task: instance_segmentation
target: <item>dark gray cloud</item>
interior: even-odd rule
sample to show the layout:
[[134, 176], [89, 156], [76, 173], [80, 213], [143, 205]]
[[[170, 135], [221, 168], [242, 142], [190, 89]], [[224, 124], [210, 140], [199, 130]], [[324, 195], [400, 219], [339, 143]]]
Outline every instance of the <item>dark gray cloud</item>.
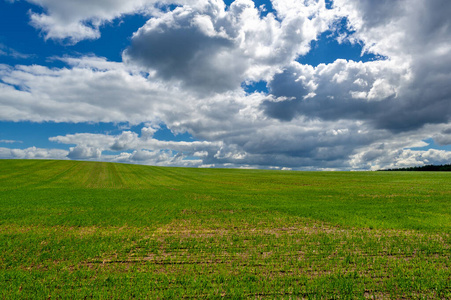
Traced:
[[[224, 10], [224, 7], [216, 6], [212, 3], [205, 6], [205, 11], [198, 11], [187, 8], [180, 7], [171, 12], [167, 13], [161, 17], [149, 20], [146, 25], [134, 34], [131, 45], [123, 54], [124, 60], [130, 63], [156, 71], [158, 76], [164, 80], [175, 80], [181, 82], [183, 87], [199, 93], [211, 92], [220, 93], [239, 88], [243, 79], [243, 75], [248, 65], [241, 56], [233, 40], [225, 31], [231, 26], [223, 20], [218, 20], [218, 16], [214, 14], [217, 10]], [[221, 27], [221, 32], [218, 32], [216, 27]]]
[[[398, 74], [390, 74], [390, 70], [381, 62], [375, 62], [368, 64], [348, 62], [341, 60], [329, 65], [321, 65], [314, 69], [308, 69], [299, 65], [286, 69], [283, 73], [276, 75], [269, 85], [271, 93], [276, 96], [276, 100], [267, 100], [262, 103], [262, 107], [267, 115], [284, 121], [289, 121], [298, 116], [302, 116], [312, 119], [320, 119], [329, 121], [344, 120], [365, 120], [375, 122], [379, 120], [382, 112], [386, 113], [386, 107], [391, 107], [396, 103], [394, 99], [396, 95], [394, 84], [400, 79]], [[380, 80], [377, 76], [386, 71], [385, 80]]]
[[451, 145], [451, 127], [449, 127], [444, 129], [439, 133], [434, 136], [434, 141], [438, 144], [443, 146], [446, 145]]
[[233, 50], [234, 46], [232, 41], [223, 37], [212, 37], [205, 34], [200, 28], [186, 24], [175, 27], [169, 27], [165, 23], [150, 30], [140, 30], [133, 38], [132, 43], [125, 53], [126, 56], [133, 60], [133, 63], [156, 70], [159, 76], [166, 80], [171, 79], [175, 79], [182, 80], [185, 87], [201, 88], [221, 92], [237, 88], [241, 82], [241, 78], [235, 76], [236, 73], [241, 74], [245, 69], [238, 64], [231, 64], [223, 65], [221, 61], [221, 56], [225, 56], [224, 59], [229, 59], [228, 53]]
[[[352, 76], [347, 78], [346, 82], [335, 83], [331, 78], [319, 78], [313, 79], [317, 86], [312, 97], [308, 97], [309, 88], [299, 83], [298, 78], [289, 70], [275, 76], [274, 80], [269, 85], [273, 94], [278, 97], [278, 101], [268, 100], [262, 103], [262, 108], [268, 116], [285, 121], [291, 121], [294, 117], [303, 116], [309, 118], [327, 120], [331, 121], [344, 119], [365, 121], [380, 129], [387, 129], [395, 132], [418, 129], [427, 124], [447, 123], [450, 119], [451, 113], [451, 88], [448, 83], [451, 78], [449, 71], [441, 74], [438, 67], [432, 70], [423, 69], [409, 83], [397, 81], [405, 86], [395, 85], [396, 93], [391, 93], [390, 83], [381, 88], [383, 93], [379, 99], [375, 100], [369, 99], [371, 91], [375, 91], [381, 81], [374, 77], [371, 81], [365, 80], [365, 86], [361, 87], [356, 86], [355, 82], [364, 77], [358, 76]], [[435, 79], [441, 75], [445, 77]], [[421, 76], [422, 72], [426, 76]]]

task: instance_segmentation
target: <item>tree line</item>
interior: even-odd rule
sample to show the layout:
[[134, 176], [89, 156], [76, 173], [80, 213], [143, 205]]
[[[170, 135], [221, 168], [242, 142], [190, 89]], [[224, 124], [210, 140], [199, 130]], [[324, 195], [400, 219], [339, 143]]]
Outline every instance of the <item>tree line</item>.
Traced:
[[379, 171], [451, 171], [451, 164], [446, 164], [444, 165], [432, 165], [420, 166], [404, 168], [387, 169], [381, 170]]

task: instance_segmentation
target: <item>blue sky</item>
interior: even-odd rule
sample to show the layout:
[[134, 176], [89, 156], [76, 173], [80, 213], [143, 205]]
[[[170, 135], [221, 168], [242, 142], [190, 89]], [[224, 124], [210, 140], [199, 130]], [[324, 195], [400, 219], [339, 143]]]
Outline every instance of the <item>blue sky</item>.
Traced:
[[0, 1], [0, 158], [37, 158], [94, 160], [169, 166], [259, 168], [314, 170], [367, 170], [451, 162], [450, 86], [451, 73], [449, 4], [445, 1], [416, 0], [418, 6], [407, 6], [407, 2], [374, 1], [282, 1], [219, 0], [158, 2], [154, 0], [119, 3], [112, 1]]

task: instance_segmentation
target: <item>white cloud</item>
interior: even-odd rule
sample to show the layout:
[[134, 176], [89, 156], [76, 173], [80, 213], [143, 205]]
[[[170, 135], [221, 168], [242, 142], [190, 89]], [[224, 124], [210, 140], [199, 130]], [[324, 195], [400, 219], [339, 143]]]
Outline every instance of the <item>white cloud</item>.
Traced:
[[131, 153], [124, 152], [118, 155], [113, 155], [103, 156], [101, 160], [105, 160], [115, 162], [138, 164], [143, 164], [159, 166], [167, 166], [190, 167], [202, 167], [202, 161], [197, 159], [188, 158], [186, 155], [182, 154], [173, 155], [170, 151], [156, 151], [140, 150], [136, 150]]
[[71, 147], [67, 157], [71, 159], [99, 159], [101, 156], [101, 150], [97, 148], [91, 147], [81, 146], [77, 146], [75, 147]]
[[103, 24], [121, 16], [125, 14], [131, 14], [144, 9], [147, 3], [151, 4], [155, 1], [133, 0], [124, 1], [112, 0], [81, 0], [77, 1], [57, 0], [26, 0], [41, 7], [46, 11], [43, 13], [30, 12], [31, 25], [43, 31], [46, 39], [69, 39], [70, 42], [76, 43], [84, 39], [95, 39], [100, 37], [99, 27]]
[[30, 24], [44, 33], [46, 39], [65, 40], [73, 44], [85, 39], [95, 39], [99, 38], [101, 34], [99, 29], [102, 25], [125, 15], [136, 14], [142, 14], [150, 16], [160, 14], [159, 7], [163, 7], [168, 4], [188, 4], [194, 6], [202, 6], [205, 1], [193, 0], [176, 0], [172, 1], [162, 0], [80, 0], [76, 1], [66, 0], [25, 0], [40, 7], [45, 11], [41, 13], [30, 11]]
[[2, 139], [1, 141], [0, 139], [0, 143], [12, 144], [15, 143], [23, 143], [23, 141], [12, 140], [8, 140]]
[[[141, 129], [141, 135], [130, 131], [124, 131], [119, 135], [89, 134], [90, 133], [51, 137], [50, 141], [66, 144], [76, 144], [76, 147], [71, 147], [67, 158], [80, 159], [92, 159], [122, 162], [155, 164], [164, 165], [199, 165], [203, 161], [187, 157], [205, 157], [212, 153], [216, 152], [222, 145], [222, 143], [216, 142], [204, 142], [194, 141], [190, 142], [162, 141], [152, 138], [149, 132], [153, 133], [156, 129], [145, 127]], [[132, 151], [118, 154], [101, 154], [105, 151], [115, 152], [120, 151]]]
[[180, 99], [189, 99], [193, 97], [156, 79], [144, 77], [140, 74], [122, 64], [109, 62], [103, 59], [95, 59], [89, 57], [78, 59], [67, 59], [73, 68], [52, 69], [37, 65], [9, 67], [0, 64], [0, 108], [0, 116], [1, 120], [18, 121], [28, 120], [37, 122], [44, 121], [69, 122], [122, 122], [139, 123], [151, 120], [158, 120], [165, 111], [170, 111], [173, 105], [178, 105], [182, 110], [186, 105]]
[[158, 150], [166, 150], [195, 152], [204, 150], [205, 149], [215, 149], [221, 146], [221, 143], [215, 142], [208, 142], [194, 141], [190, 142], [180, 141], [161, 141], [150, 137], [146, 135], [149, 130], [147, 127], [143, 127], [141, 136], [134, 132], [128, 131], [123, 131], [122, 134], [113, 136], [114, 135], [97, 134], [85, 133], [71, 134], [63, 136], [58, 136], [49, 138], [50, 141], [66, 144], [75, 144], [83, 146], [88, 149], [94, 149], [116, 151], [121, 151], [137, 149]]
[[31, 57], [34, 55], [24, 54], [19, 52], [5, 45], [0, 43], [0, 56], [8, 56], [17, 59], [26, 59]]
[[366, 169], [373, 170], [402, 168], [419, 166], [430, 165], [438, 165], [449, 164], [451, 160], [451, 152], [442, 150], [430, 149], [421, 151], [417, 150], [403, 149], [389, 150], [385, 149], [382, 154], [382, 149], [378, 150], [371, 150], [367, 152], [362, 152], [352, 158], [351, 164], [358, 169]]
[[68, 151], [59, 149], [47, 149], [32, 147], [24, 149], [13, 149], [0, 147], [0, 158], [9, 159], [65, 159], [68, 154]]

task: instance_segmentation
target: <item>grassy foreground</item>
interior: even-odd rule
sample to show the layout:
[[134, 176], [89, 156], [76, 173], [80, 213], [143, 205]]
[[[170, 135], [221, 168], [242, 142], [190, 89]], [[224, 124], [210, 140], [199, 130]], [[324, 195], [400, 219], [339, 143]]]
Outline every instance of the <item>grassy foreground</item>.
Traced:
[[288, 172], [276, 171], [165, 168], [118, 164], [64, 161], [0, 160], [0, 299], [130, 299], [207, 298], [366, 299], [451, 299], [451, 174], [427, 172]]

